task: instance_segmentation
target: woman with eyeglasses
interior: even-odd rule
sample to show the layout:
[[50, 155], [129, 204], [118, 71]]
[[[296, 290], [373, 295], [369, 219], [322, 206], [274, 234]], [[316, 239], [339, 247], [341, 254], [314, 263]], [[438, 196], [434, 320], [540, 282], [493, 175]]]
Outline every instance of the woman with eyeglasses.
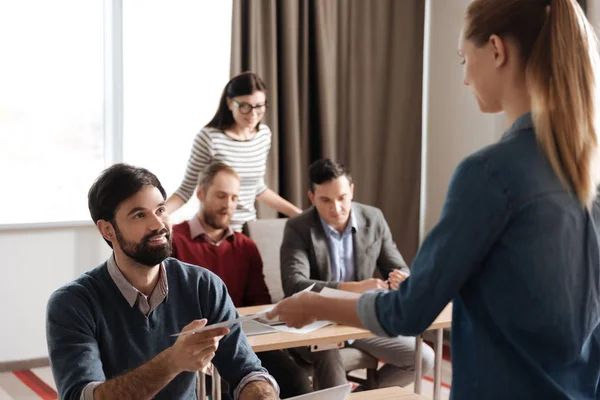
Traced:
[[241, 179], [241, 185], [237, 208], [231, 220], [230, 226], [236, 231], [241, 231], [243, 224], [256, 218], [255, 199], [288, 216], [298, 215], [302, 211], [267, 187], [264, 179], [268, 154], [271, 146], [271, 132], [268, 126], [261, 122], [267, 108], [267, 89], [263, 81], [253, 72], [245, 72], [236, 76], [228, 82], [223, 91], [217, 112], [209, 123], [196, 135], [183, 181], [180, 186], [167, 201], [167, 209], [172, 214], [191, 198], [204, 168], [213, 161], [221, 161], [235, 169]]

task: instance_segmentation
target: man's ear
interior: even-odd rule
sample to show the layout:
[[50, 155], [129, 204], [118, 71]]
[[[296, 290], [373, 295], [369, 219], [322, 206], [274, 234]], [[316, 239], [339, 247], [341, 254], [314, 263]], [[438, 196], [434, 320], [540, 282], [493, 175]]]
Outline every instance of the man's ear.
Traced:
[[350, 197], [352, 201], [354, 197], [354, 185], [352, 182], [350, 185]]
[[204, 201], [204, 192], [202, 188], [203, 187], [198, 187], [196, 194], [198, 199], [202, 204]]
[[102, 220], [98, 220], [96, 224], [97, 227], [104, 239], [112, 243], [112, 242], [116, 240], [116, 234], [113, 225], [108, 221]]
[[313, 191], [310, 189], [309, 188], [308, 193], [309, 201], [310, 199], [312, 205], [315, 205], [315, 199]]

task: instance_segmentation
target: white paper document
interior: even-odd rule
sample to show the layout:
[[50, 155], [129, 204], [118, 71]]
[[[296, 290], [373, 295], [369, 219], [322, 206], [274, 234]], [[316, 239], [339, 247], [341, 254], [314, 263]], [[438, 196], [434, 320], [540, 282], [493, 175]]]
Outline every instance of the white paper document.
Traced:
[[[171, 337], [183, 336], [201, 332], [223, 327], [228, 327], [234, 324], [249, 320], [253, 320], [258, 318], [267, 319], [266, 314], [270, 311], [275, 308], [276, 304], [258, 313], [252, 315], [244, 316], [231, 320], [220, 322], [215, 324], [207, 325], [201, 328], [194, 330], [172, 334]], [[301, 291], [310, 291], [314, 286], [314, 284]], [[272, 328], [280, 328], [280, 326], [275, 326]], [[300, 333], [307, 333], [305, 332], [297, 332]], [[293, 328], [287, 328], [290, 329], [295, 329]], [[317, 328], [311, 330], [319, 329]], [[302, 329], [306, 329], [306, 327]]]
[[319, 294], [322, 296], [330, 298], [343, 299], [356, 299], [360, 297], [360, 294], [358, 293], [333, 289], [326, 287], [325, 286]]
[[170, 335], [173, 337], [183, 336], [197, 333], [218, 328], [224, 327], [228, 327], [236, 323], [240, 323], [247, 320], [251, 320], [255, 319], [259, 317], [265, 313], [260, 313], [252, 315], [240, 317], [235, 319], [221, 322], [216, 324], [208, 325], [198, 329], [179, 333]]
[[272, 326], [272, 328], [282, 332], [287, 332], [301, 334], [306, 334], [326, 326], [334, 323], [333, 322], [327, 321], [317, 321], [304, 327], [299, 329], [293, 328], [286, 325], [282, 325]]

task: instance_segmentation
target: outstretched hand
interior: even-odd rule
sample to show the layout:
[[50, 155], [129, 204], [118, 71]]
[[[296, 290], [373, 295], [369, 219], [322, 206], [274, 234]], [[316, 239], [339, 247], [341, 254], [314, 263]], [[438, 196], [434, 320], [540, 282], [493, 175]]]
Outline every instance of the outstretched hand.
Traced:
[[267, 313], [267, 318], [272, 319], [279, 317], [280, 321], [284, 322], [289, 326], [295, 328], [301, 328], [314, 322], [318, 319], [315, 314], [312, 305], [313, 301], [320, 295], [316, 293], [308, 291], [309, 292], [301, 292], [289, 298], [283, 300], [277, 304], [275, 308]]

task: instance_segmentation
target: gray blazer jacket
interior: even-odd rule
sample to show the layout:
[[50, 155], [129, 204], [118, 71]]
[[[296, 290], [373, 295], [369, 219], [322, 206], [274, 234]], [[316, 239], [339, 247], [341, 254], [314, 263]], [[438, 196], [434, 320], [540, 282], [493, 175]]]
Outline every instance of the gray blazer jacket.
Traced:
[[[330, 281], [332, 277], [328, 243], [326, 235], [315, 207], [311, 207], [300, 215], [289, 219], [285, 227], [283, 240], [280, 251], [281, 271], [282, 282], [285, 295], [289, 296], [315, 283], [314, 291], [320, 291], [324, 286], [337, 289], [340, 282]], [[377, 208], [354, 202], [352, 206], [358, 229], [354, 236], [353, 243], [356, 277], [360, 281], [372, 278], [377, 267], [385, 280], [390, 272], [398, 268], [408, 273], [408, 267], [393, 241], [389, 227], [381, 211]]]

